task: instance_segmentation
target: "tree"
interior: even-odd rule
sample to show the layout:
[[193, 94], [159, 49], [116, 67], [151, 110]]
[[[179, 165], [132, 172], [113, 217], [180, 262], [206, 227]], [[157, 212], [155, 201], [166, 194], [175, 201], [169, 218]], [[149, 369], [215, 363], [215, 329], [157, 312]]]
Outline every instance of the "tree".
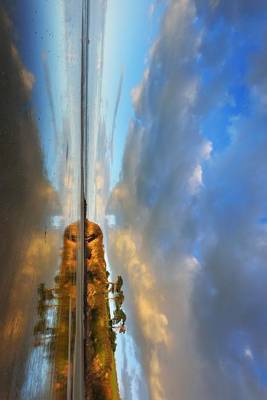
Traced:
[[121, 276], [119, 275], [116, 282], [115, 287], [116, 285], [116, 291], [119, 292], [120, 292], [123, 284], [123, 280]]
[[109, 285], [111, 285], [111, 288], [110, 290], [113, 294], [116, 290], [116, 292], [120, 292], [123, 284], [123, 280], [121, 276], [119, 275], [116, 280], [115, 282], [108, 282]]
[[113, 314], [112, 322], [113, 324], [117, 324], [121, 322], [122, 320], [122, 326], [124, 326], [125, 322], [127, 317], [123, 310], [120, 308], [116, 308]]
[[46, 304], [42, 301], [40, 300], [38, 303], [37, 311], [40, 318], [43, 320], [45, 319], [46, 311], [47, 313], [47, 308]]
[[42, 298], [44, 295], [45, 288], [45, 284], [44, 283], [40, 283], [37, 289], [37, 291], [39, 298]]
[[123, 333], [124, 335], [126, 333], [126, 329], [125, 324], [122, 324], [119, 328], [119, 333]]
[[125, 334], [126, 332], [126, 328], [124, 324], [122, 324], [118, 326], [114, 326], [113, 329], [115, 329], [118, 333], [122, 333]]
[[107, 288], [110, 284], [111, 286], [109, 290], [111, 292], [114, 294], [115, 290], [115, 283], [109, 282], [108, 283]]
[[46, 288], [44, 283], [42, 283], [38, 286], [37, 291], [40, 301], [50, 301], [54, 299], [55, 298], [54, 293], [54, 289], [52, 288]]
[[44, 294], [45, 299], [46, 301], [50, 301], [54, 300], [55, 296], [54, 295], [54, 289], [48, 288], [46, 288]]
[[124, 291], [120, 291], [115, 297], [111, 298], [108, 299], [110, 300], [114, 300], [116, 305], [116, 308], [120, 308], [124, 301], [124, 297], [125, 299], [123, 292]]
[[36, 323], [34, 327], [34, 331], [33, 331], [35, 336], [37, 335], [44, 334], [44, 333], [46, 329], [46, 322], [43, 318], [42, 320], [40, 320]]
[[47, 313], [48, 309], [54, 307], [58, 306], [58, 304], [55, 304], [54, 299], [57, 298], [56, 294], [56, 290], [53, 288], [46, 288], [44, 283], [40, 283], [37, 289], [38, 297], [38, 302], [37, 311], [40, 319], [36, 323], [34, 327], [33, 332], [35, 337], [35, 341], [34, 346], [46, 346], [54, 340], [56, 335], [56, 328], [48, 326]]

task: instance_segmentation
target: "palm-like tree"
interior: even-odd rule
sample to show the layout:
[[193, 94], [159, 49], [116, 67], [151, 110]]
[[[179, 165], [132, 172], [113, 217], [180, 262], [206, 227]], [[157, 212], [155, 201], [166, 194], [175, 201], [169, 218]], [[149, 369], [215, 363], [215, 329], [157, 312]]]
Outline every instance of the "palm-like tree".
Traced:
[[123, 303], [125, 298], [123, 292], [124, 291], [120, 291], [119, 293], [115, 295], [116, 296], [108, 299], [110, 300], [114, 300], [116, 305], [116, 308], [120, 308]]
[[123, 284], [123, 280], [121, 276], [119, 275], [116, 280], [115, 282], [108, 282], [108, 285], [112, 285], [111, 286], [110, 290], [113, 294], [116, 290], [116, 292], [120, 292]]
[[120, 324], [122, 325], [114, 326], [113, 325], [113, 329], [119, 333], [123, 333], [124, 334], [126, 333], [126, 329], [125, 324]]
[[117, 324], [121, 322], [122, 320], [122, 326], [126, 325], [125, 324], [125, 322], [127, 317], [123, 310], [120, 308], [116, 308], [113, 314], [112, 322], [113, 324]]
[[46, 288], [44, 283], [42, 283], [38, 286], [37, 291], [38, 295], [40, 300], [45, 301], [52, 301], [55, 297], [54, 293], [54, 289], [52, 288]]

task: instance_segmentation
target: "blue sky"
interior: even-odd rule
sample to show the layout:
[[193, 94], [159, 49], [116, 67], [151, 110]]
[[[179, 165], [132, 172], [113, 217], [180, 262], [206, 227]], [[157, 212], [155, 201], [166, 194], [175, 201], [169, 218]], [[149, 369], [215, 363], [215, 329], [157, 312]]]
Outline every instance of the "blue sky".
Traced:
[[[101, 124], [101, 143], [106, 143], [105, 152], [96, 155], [96, 218], [106, 226], [108, 258], [114, 272], [124, 275], [127, 292], [128, 334], [120, 347], [121, 380], [125, 399], [200, 399], [263, 399], [267, 394], [266, 317], [265, 283], [266, 279], [266, 198], [265, 179], [267, 171], [266, 152], [267, 147], [266, 118], [267, 89], [266, 70], [267, 49], [265, 44], [267, 7], [264, 1], [176, 0], [152, 2], [118, 2], [107, 2], [102, 92]], [[113, 163], [111, 144], [114, 110], [116, 117], [114, 136]]]
[[[105, 115], [108, 126], [111, 130], [114, 114], [114, 110], [116, 103], [116, 97], [118, 93], [120, 79], [122, 76], [122, 87], [118, 110], [119, 118], [116, 118], [116, 134], [114, 138], [113, 149], [114, 149], [112, 175], [112, 185], [118, 180], [129, 120], [133, 114], [133, 109], [130, 94], [132, 89], [136, 86], [142, 77], [143, 72], [146, 61], [146, 57], [158, 27], [159, 19], [153, 22], [149, 15], [149, 9], [150, 3], [148, 0], [143, 2], [124, 2], [118, 1], [112, 3], [108, 2], [106, 21], [104, 59], [102, 96], [108, 104], [108, 111]], [[135, 21], [135, 24], [129, 24], [129, 20]]]

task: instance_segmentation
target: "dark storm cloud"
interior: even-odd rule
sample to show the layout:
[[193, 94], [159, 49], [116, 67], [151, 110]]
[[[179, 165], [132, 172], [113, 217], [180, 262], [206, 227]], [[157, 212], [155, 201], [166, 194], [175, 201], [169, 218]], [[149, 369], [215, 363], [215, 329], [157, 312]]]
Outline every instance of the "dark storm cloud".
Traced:
[[[0, 279], [0, 291], [1, 295], [0, 312], [0, 338], [1, 350], [0, 373], [0, 398], [15, 398], [18, 394], [16, 384], [20, 384], [23, 378], [23, 364], [25, 356], [24, 350], [27, 341], [32, 339], [24, 337], [28, 318], [32, 318], [33, 304], [31, 298], [29, 303], [29, 296], [35, 297], [35, 278], [39, 272], [34, 265], [32, 270], [31, 261], [34, 254], [40, 252], [40, 264], [43, 250], [38, 246], [36, 235], [40, 233], [41, 228], [46, 225], [51, 214], [56, 211], [57, 205], [56, 197], [45, 175], [38, 131], [31, 108], [30, 96], [34, 78], [30, 72], [26, 70], [21, 61], [11, 35], [12, 24], [0, 7], [0, 85], [1, 89], [0, 106], [0, 168], [1, 172], [0, 183], [1, 188], [0, 227], [2, 238], [0, 242], [0, 256], [1, 260]], [[14, 370], [14, 362], [17, 362]]]
[[[115, 215], [117, 224], [109, 233], [109, 254], [113, 268], [124, 276], [129, 308], [128, 328], [140, 349], [139, 357], [146, 373], [151, 400], [179, 398], [183, 400], [262, 399], [266, 394], [267, 359], [264, 341], [266, 334], [266, 303], [264, 291], [267, 276], [265, 271], [266, 249], [266, 194], [265, 181], [267, 173], [266, 150], [266, 93], [263, 85], [265, 76], [259, 62], [264, 58], [264, 50], [259, 49], [256, 57], [248, 57], [249, 67], [242, 78], [242, 84], [251, 82], [253, 86], [248, 88], [254, 102], [253, 115], [236, 115], [225, 128], [232, 132], [228, 150], [210, 156], [211, 145], [200, 136], [201, 120], [215, 107], [227, 104], [227, 88], [238, 76], [239, 70], [230, 71], [234, 50], [243, 46], [218, 34], [218, 42], [209, 37], [210, 24], [219, 24], [223, 16], [233, 31], [239, 28], [244, 36], [252, 26], [252, 20], [256, 14], [264, 16], [267, 7], [259, 0], [257, 11], [252, 10], [249, 2], [235, 2], [174, 0], [169, 2], [157, 40], [151, 50], [150, 59], [142, 81], [132, 93], [136, 119], [130, 122], [120, 181], [114, 189], [109, 202], [108, 212]], [[199, 60], [215, 74], [215, 79], [205, 87], [200, 78]], [[263, 40], [263, 28], [258, 23], [257, 34]], [[204, 25], [194, 24], [200, 16]], [[211, 51], [209, 45], [215, 50], [219, 46], [221, 51]], [[257, 88], [257, 100], [253, 94]], [[220, 128], [213, 125], [214, 132]]]

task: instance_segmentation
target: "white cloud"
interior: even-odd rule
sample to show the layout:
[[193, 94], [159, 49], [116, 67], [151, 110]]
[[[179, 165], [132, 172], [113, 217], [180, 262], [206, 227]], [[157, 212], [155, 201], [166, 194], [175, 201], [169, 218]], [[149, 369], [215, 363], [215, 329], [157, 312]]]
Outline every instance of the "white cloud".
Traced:
[[211, 154], [213, 148], [212, 143], [211, 141], [206, 141], [203, 145], [201, 153], [202, 158], [206, 160], [208, 160], [210, 158]]
[[189, 184], [192, 194], [197, 193], [197, 191], [201, 188], [202, 184], [202, 168], [200, 164], [198, 164], [195, 168], [192, 175], [189, 180]]
[[[174, 0], [169, 2], [158, 37], [150, 51], [148, 66], [140, 83], [131, 93], [136, 116], [129, 128], [120, 181], [113, 191], [108, 206], [108, 213], [115, 216], [116, 224], [109, 231], [109, 256], [114, 270], [124, 276], [128, 295], [129, 330], [140, 350], [139, 357], [146, 375], [151, 399], [172, 399], [178, 395], [181, 400], [217, 399], [242, 400], [247, 392], [252, 399], [262, 399], [264, 389], [258, 389], [257, 383], [232, 351], [232, 336], [240, 329], [246, 331], [259, 343], [264, 344], [265, 327], [261, 335], [253, 324], [254, 319], [261, 325], [261, 318], [255, 315], [258, 306], [263, 316], [265, 305], [263, 286], [254, 272], [260, 273], [264, 283], [266, 251], [260, 244], [267, 234], [258, 222], [266, 210], [266, 192], [264, 180], [267, 175], [266, 164], [266, 116], [262, 109], [256, 108], [253, 117], [232, 117], [226, 129], [236, 131], [228, 147], [222, 154], [213, 154], [213, 144], [201, 136], [201, 121], [210, 111], [229, 103], [226, 92], [233, 79], [226, 66], [228, 53], [235, 49], [234, 44], [222, 38], [209, 49], [208, 29], [220, 22], [221, 15], [236, 29], [240, 28], [240, 20], [252, 6], [247, 2], [213, 2], [213, 6], [203, 0]], [[197, 73], [200, 59], [206, 67], [215, 69], [216, 78], [206, 89]], [[235, 380], [223, 365], [232, 365], [241, 378]], [[205, 25], [198, 28], [199, 16]]]
[[246, 347], [244, 351], [244, 353], [245, 357], [249, 359], [249, 360], [253, 360], [254, 357], [253, 356], [252, 349], [251, 351], [250, 347]]
[[[198, 271], [196, 259], [188, 254], [184, 246], [186, 240], [179, 232], [186, 230], [190, 231], [191, 211], [184, 207], [184, 203], [201, 184], [201, 161], [208, 157], [211, 147], [201, 138], [192, 114], [198, 94], [198, 78], [190, 66], [195, 61], [200, 43], [200, 35], [192, 29], [191, 23], [195, 16], [194, 5], [189, 1], [171, 1], [163, 19], [160, 35], [152, 46], [149, 57], [149, 62], [141, 82], [132, 92], [132, 98], [138, 120], [131, 122], [124, 157], [124, 165], [121, 182], [114, 188], [108, 206], [108, 213], [115, 216], [118, 225], [109, 230], [109, 257], [113, 269], [124, 276], [127, 293], [132, 302], [126, 303], [130, 312], [128, 320], [129, 331], [140, 347], [140, 357], [146, 373], [150, 399], [172, 399], [172, 394], [179, 391], [187, 393], [187, 398], [191, 398], [192, 388], [186, 388], [184, 373], [190, 373], [188, 360], [183, 365], [177, 365], [178, 360], [186, 358], [193, 359], [193, 343], [189, 346], [188, 342], [190, 335], [185, 333], [191, 317], [189, 303], [193, 277]], [[168, 368], [164, 360], [165, 356], [168, 360]], [[166, 185], [163, 193], [161, 185]]]

